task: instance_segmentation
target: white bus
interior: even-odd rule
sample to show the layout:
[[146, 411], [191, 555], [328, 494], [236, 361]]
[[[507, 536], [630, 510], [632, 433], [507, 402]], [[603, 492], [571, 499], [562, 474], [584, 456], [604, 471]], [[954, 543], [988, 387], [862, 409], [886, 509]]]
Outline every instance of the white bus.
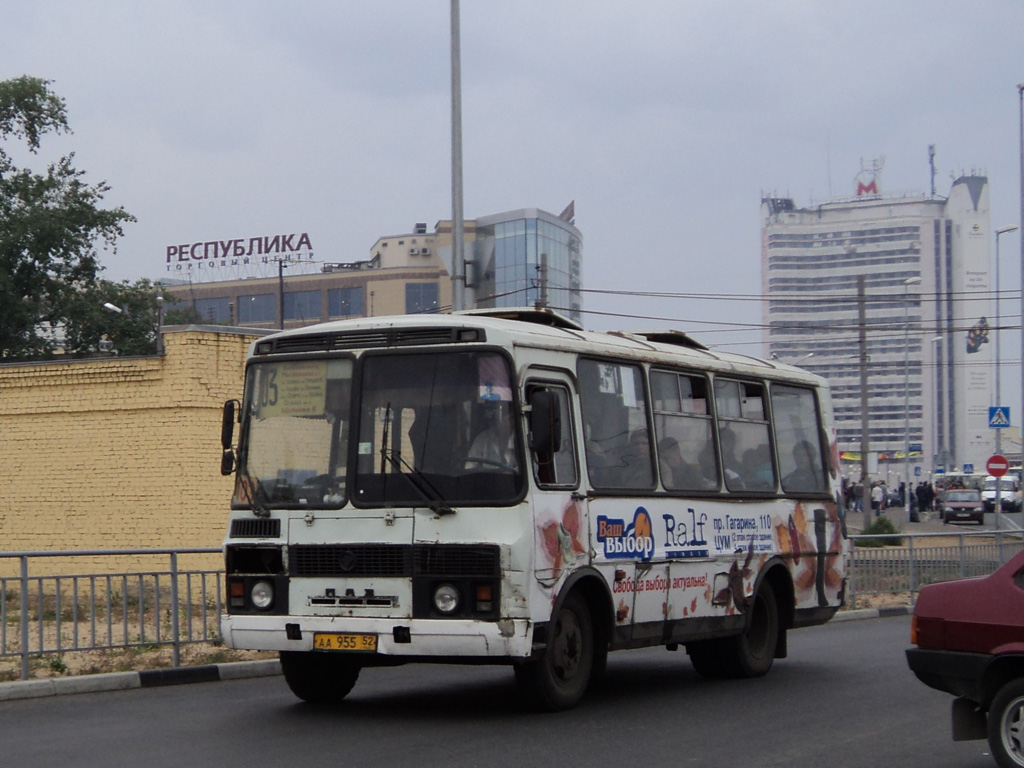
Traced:
[[499, 663], [512, 665], [518, 685], [534, 706], [552, 711], [573, 707], [605, 667], [608, 651], [652, 646], [685, 647], [694, 667], [706, 677], [762, 676], [786, 651], [787, 630], [828, 621], [844, 601], [846, 535], [838, 494], [838, 460], [828, 390], [822, 379], [798, 368], [708, 349], [681, 332], [596, 333], [547, 311], [493, 311], [341, 321], [270, 335], [252, 344], [243, 401], [225, 404], [222, 472], [237, 472], [230, 525], [225, 542], [227, 600], [220, 627], [227, 647], [278, 651], [286, 681], [295, 695], [309, 702], [332, 703], [349, 694], [362, 667], [414, 662]]

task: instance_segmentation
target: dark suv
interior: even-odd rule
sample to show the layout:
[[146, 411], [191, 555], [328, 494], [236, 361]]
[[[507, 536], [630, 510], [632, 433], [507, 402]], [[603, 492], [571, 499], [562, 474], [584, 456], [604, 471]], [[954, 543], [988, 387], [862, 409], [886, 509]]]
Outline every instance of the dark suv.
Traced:
[[953, 740], [988, 739], [991, 751], [998, 764], [1004, 768], [1024, 768], [1024, 551], [1022, 551], [988, 577], [928, 585], [921, 590], [914, 609], [911, 641], [917, 646], [906, 651], [909, 666], [920, 680], [931, 687], [957, 696], [953, 703]]

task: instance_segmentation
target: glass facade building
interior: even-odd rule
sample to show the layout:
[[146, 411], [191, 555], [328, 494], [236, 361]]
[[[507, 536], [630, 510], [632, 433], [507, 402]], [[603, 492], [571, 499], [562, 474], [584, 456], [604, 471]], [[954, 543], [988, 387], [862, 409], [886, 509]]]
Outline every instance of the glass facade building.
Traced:
[[473, 244], [474, 279], [470, 278], [476, 293], [476, 306], [483, 308], [534, 307], [542, 298], [542, 263], [546, 261], [546, 306], [580, 323], [582, 309], [581, 284], [582, 236], [571, 221], [537, 209], [522, 209], [476, 219], [476, 240]]

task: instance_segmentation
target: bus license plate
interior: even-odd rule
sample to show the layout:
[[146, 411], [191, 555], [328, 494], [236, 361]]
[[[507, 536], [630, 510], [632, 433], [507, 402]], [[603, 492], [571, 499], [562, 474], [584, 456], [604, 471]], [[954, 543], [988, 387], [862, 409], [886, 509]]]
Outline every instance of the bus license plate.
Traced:
[[372, 634], [314, 633], [313, 646], [314, 650], [365, 652], [377, 652], [377, 636]]

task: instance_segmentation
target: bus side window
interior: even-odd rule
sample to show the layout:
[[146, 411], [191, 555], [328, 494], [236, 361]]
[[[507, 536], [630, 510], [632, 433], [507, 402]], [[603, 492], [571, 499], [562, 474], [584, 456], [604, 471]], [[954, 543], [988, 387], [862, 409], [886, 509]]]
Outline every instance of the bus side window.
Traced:
[[707, 381], [702, 376], [680, 374], [653, 370], [650, 376], [661, 483], [668, 490], [718, 490], [719, 484], [712, 435], [713, 424], [709, 413]]
[[581, 359], [577, 363], [588, 475], [592, 485], [597, 488], [650, 490], [653, 486], [654, 478], [643, 374], [640, 365]]
[[784, 492], [823, 492], [826, 488], [825, 467], [822, 456], [821, 432], [817, 415], [816, 399], [812, 390], [776, 384], [772, 386], [771, 395], [775, 435]]
[[758, 383], [716, 378], [715, 383], [715, 401], [718, 418], [719, 440], [727, 490], [732, 491], [775, 492], [776, 481], [764, 397], [764, 387]]
[[[558, 418], [550, 420], [552, 427], [556, 430], [551, 445], [537, 446], [531, 451], [534, 479], [540, 487], [578, 487], [578, 475], [574, 440], [573, 436], [570, 398], [567, 390], [561, 386], [546, 385], [542, 387], [527, 388], [527, 401], [531, 400], [533, 392], [544, 391], [553, 397]], [[554, 451], [550, 450], [553, 445]]]

